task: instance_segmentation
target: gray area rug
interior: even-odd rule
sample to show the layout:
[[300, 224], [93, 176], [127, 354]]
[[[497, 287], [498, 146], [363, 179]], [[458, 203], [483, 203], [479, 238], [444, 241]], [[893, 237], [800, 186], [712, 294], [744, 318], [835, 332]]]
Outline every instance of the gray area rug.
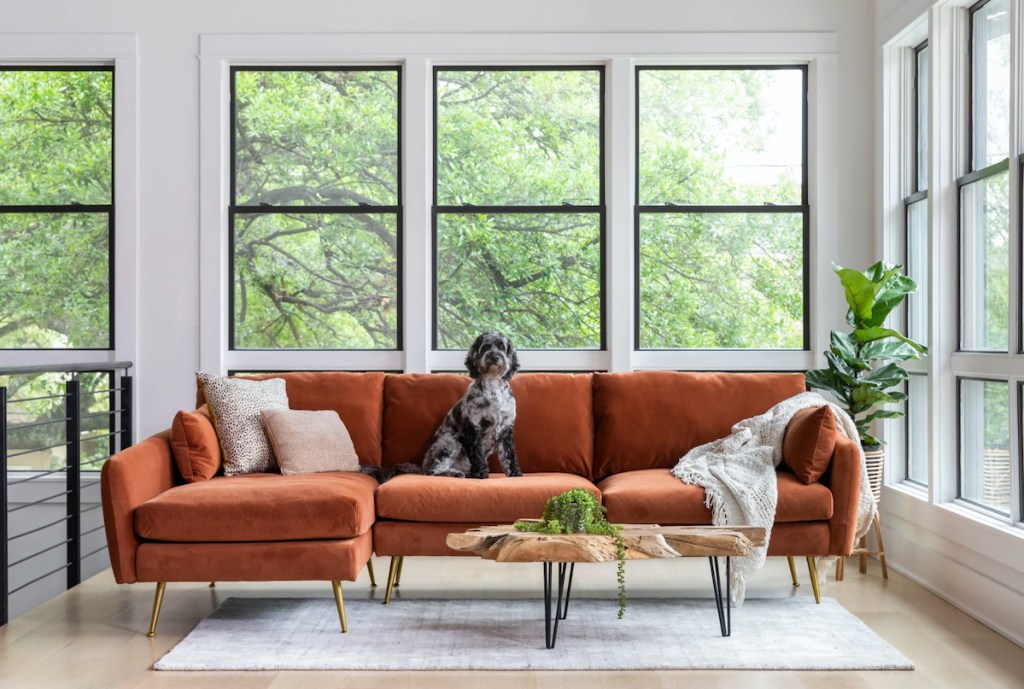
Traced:
[[336, 609], [332, 598], [230, 598], [154, 665], [157, 670], [598, 670], [679, 669], [854, 670], [913, 669], [914, 664], [833, 599], [824, 598], [820, 606], [805, 598], [750, 599], [732, 613], [732, 637], [721, 637], [715, 605], [712, 599], [630, 599], [624, 620], [617, 620], [615, 600], [573, 599], [567, 618], [559, 624], [556, 648], [545, 650], [543, 601], [539, 600], [399, 600], [386, 607], [376, 601], [346, 601], [349, 634], [341, 634]]

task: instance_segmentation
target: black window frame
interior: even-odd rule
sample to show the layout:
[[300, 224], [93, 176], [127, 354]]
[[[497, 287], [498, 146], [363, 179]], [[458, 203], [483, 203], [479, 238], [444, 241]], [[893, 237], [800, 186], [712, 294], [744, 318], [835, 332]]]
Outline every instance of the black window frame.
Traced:
[[[795, 351], [810, 351], [811, 311], [810, 264], [809, 141], [809, 64], [740, 65], [639, 65], [635, 67], [634, 92], [634, 246], [633, 314], [634, 318], [633, 349], [638, 352], [682, 351], [790, 352]], [[802, 214], [802, 255], [803, 343], [799, 349], [777, 348], [745, 348], [741, 349], [719, 348], [646, 348], [641, 346], [641, 216], [646, 213], [691, 214], [750, 214], [755, 213]], [[640, 76], [643, 71], [756, 71], [799, 70], [802, 76], [801, 201], [799, 205], [717, 205], [641, 204], [640, 169], [641, 144], [640, 119]]]
[[113, 65], [0, 65], [0, 72], [109, 72], [111, 76], [110, 125], [111, 142], [110, 165], [111, 191], [110, 204], [84, 204], [72, 201], [64, 204], [0, 204], [0, 214], [107, 214], [108, 269], [107, 294], [108, 310], [108, 335], [106, 347], [64, 347], [32, 348], [0, 347], [0, 351], [34, 352], [39, 351], [111, 351], [115, 349], [116, 337], [115, 325], [116, 321], [115, 267], [116, 247], [115, 215], [117, 186], [116, 181], [116, 117], [115, 106], [117, 89], [115, 69]]
[[[257, 65], [240, 64], [229, 66], [230, 107], [229, 122], [230, 153], [229, 161], [230, 184], [228, 214], [228, 351], [263, 352], [375, 352], [400, 351], [404, 350], [404, 305], [403, 301], [404, 263], [403, 150], [403, 107], [402, 98], [404, 71], [401, 65]], [[391, 348], [272, 348], [242, 348], [236, 346], [235, 319], [235, 282], [236, 276], [235, 253], [235, 217], [239, 214], [282, 214], [297, 213], [312, 215], [394, 215], [396, 224], [396, 331], [395, 346]], [[322, 205], [253, 205], [237, 204], [237, 112], [236, 77], [239, 72], [394, 72], [397, 78], [396, 101], [396, 204]]]
[[[482, 65], [434, 65], [432, 77], [432, 169], [431, 240], [432, 262], [435, 268], [432, 272], [431, 346], [434, 351], [459, 351], [455, 349], [439, 349], [438, 336], [439, 289], [437, 264], [438, 258], [438, 217], [443, 214], [485, 215], [498, 214], [597, 214], [599, 221], [599, 257], [598, 286], [600, 333], [598, 346], [594, 348], [546, 348], [533, 351], [570, 351], [574, 352], [603, 351], [607, 349], [607, 296], [605, 251], [607, 246], [606, 151], [606, 118], [607, 102], [605, 65], [585, 65], [581, 64], [557, 65], [486, 64]], [[460, 72], [472, 72], [593, 71], [599, 74], [599, 192], [597, 205], [568, 204], [550, 205], [438, 205], [438, 75], [442, 72]]]

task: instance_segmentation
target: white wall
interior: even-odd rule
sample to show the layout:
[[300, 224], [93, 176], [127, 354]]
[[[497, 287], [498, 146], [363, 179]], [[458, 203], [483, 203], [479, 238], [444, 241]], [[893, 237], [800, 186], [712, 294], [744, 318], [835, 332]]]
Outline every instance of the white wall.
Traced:
[[[874, 118], [873, 3], [862, 0], [739, 0], [716, 2], [637, 0], [627, 3], [618, 0], [525, 0], [501, 4], [466, 0], [365, 2], [328, 2], [324, 0], [249, 0], [242, 2], [187, 0], [159, 5], [135, 0], [37, 0], [31, 3], [6, 0], [0, 6], [0, 33], [133, 33], [139, 37], [139, 273], [138, 438], [167, 427], [176, 409], [190, 406], [194, 398], [193, 373], [199, 365], [199, 302], [207, 297], [199, 292], [199, 89], [197, 56], [200, 33], [497, 32], [820, 32], [836, 32], [839, 50], [837, 209], [838, 225], [828, 228], [838, 246], [834, 259], [849, 265], [868, 265], [876, 257], [874, 221]], [[841, 323], [841, 298], [826, 265], [821, 268], [825, 284], [811, 296], [836, 301], [835, 321], [815, 325], [820, 334]]]

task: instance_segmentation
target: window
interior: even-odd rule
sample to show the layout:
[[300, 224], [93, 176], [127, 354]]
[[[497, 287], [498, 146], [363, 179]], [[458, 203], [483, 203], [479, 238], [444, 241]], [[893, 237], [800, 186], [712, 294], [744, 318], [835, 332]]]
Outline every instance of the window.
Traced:
[[1009, 91], [1009, 0], [988, 0], [975, 6], [970, 13], [970, 120], [970, 164], [968, 173], [959, 179], [961, 240], [960, 253], [960, 348], [965, 351], [1009, 351], [1009, 177], [1008, 173]]
[[808, 343], [806, 251], [809, 216], [807, 185], [806, 114], [807, 70], [802, 66], [727, 68], [637, 67], [637, 347], [641, 349], [807, 349]]
[[0, 349], [113, 349], [112, 267], [114, 216], [113, 167], [113, 101], [114, 73], [112, 67], [0, 67], [0, 194]]
[[[930, 286], [928, 263], [929, 232], [928, 211], [928, 81], [930, 57], [927, 41], [913, 49], [911, 65], [913, 72], [911, 101], [913, 111], [909, 119], [913, 131], [909, 139], [911, 144], [909, 154], [911, 171], [909, 192], [904, 199], [905, 263], [907, 274], [918, 283], [918, 292], [908, 297], [906, 305], [906, 331], [911, 339], [924, 344], [929, 342], [928, 297]], [[926, 374], [911, 375], [907, 383], [908, 397], [905, 420], [906, 448], [904, 477], [916, 483], [928, 485], [927, 450], [927, 405], [929, 382]], [[907, 363], [912, 368], [925, 366], [924, 362]]]
[[399, 286], [401, 231], [399, 131], [400, 74], [398, 68], [238, 68], [232, 68], [232, 204], [230, 210], [232, 292], [231, 296], [231, 345], [233, 349], [398, 349], [402, 345], [399, 329]]
[[464, 349], [482, 330], [497, 329], [510, 336], [521, 349], [599, 349], [603, 347], [603, 242], [605, 223], [603, 172], [603, 69], [598, 67], [510, 68], [437, 68], [434, 73], [435, 143], [434, 236], [436, 258], [434, 344], [435, 349]]
[[1009, 384], [1004, 381], [969, 379], [960, 379], [960, 468], [959, 498], [1007, 516], [1010, 514], [1010, 491], [1011, 477], [1009, 449]]

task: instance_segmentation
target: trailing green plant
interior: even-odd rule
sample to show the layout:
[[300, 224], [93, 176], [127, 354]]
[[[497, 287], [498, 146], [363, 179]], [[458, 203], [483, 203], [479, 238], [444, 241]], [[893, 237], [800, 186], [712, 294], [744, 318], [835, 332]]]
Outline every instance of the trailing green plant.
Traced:
[[605, 517], [606, 509], [589, 491], [576, 487], [548, 500], [540, 520], [518, 520], [514, 525], [516, 530], [550, 534], [562, 534], [583, 533], [612, 536], [616, 544], [618, 595], [618, 619], [622, 618], [626, 607], [625, 584], [625, 547], [622, 535], [622, 525], [609, 523]]
[[829, 391], [839, 400], [856, 424], [862, 446], [876, 446], [884, 443], [870, 433], [870, 424], [878, 419], [903, 417], [903, 411], [877, 407], [906, 400], [906, 393], [891, 390], [905, 381], [910, 375], [896, 362], [920, 358], [927, 353], [927, 347], [910, 339], [897, 331], [883, 326], [888, 315], [910, 294], [917, 290], [917, 283], [901, 272], [902, 266], [878, 262], [862, 272], [832, 264], [842, 284], [848, 306], [846, 321], [852, 328], [851, 332], [831, 331], [829, 350], [824, 353], [829, 367], [806, 372], [806, 380], [809, 387]]

